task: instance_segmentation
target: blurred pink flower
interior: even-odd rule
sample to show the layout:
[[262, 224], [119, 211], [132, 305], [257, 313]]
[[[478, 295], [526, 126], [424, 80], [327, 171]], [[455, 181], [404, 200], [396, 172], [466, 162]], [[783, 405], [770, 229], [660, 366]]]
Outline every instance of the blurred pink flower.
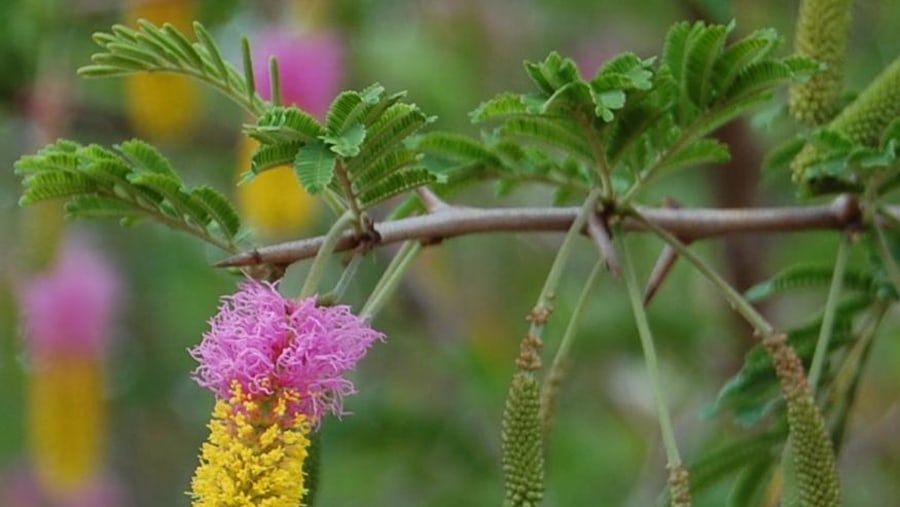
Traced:
[[257, 83], [257, 90], [267, 100], [271, 98], [271, 79], [269, 71], [269, 61], [272, 56], [277, 57], [279, 69], [281, 97], [284, 104], [300, 107], [316, 117], [323, 119], [331, 102], [339, 92], [344, 73], [344, 50], [340, 40], [335, 34], [326, 32], [314, 33], [298, 33], [285, 28], [272, 28], [256, 37], [254, 48], [254, 71]]
[[34, 476], [26, 466], [10, 466], [0, 474], [0, 504], [4, 507], [42, 507], [47, 502], [38, 482]]
[[53, 354], [99, 355], [104, 350], [110, 335], [110, 328], [118, 286], [116, 275], [101, 255], [82, 244], [69, 240], [57, 256], [56, 264], [48, 271], [26, 282], [21, 295], [23, 328], [28, 347], [35, 358]]
[[355, 392], [353, 384], [342, 375], [354, 368], [374, 341], [383, 339], [383, 335], [372, 328], [343, 305], [328, 307], [317, 306], [315, 296], [298, 301], [287, 299], [279, 294], [275, 285], [254, 281], [247, 281], [241, 285], [237, 293], [224, 297], [218, 313], [210, 322], [211, 329], [190, 353], [201, 364], [193, 374], [200, 385], [211, 390], [221, 399], [231, 398], [235, 381], [243, 392], [251, 396], [265, 397], [286, 392], [291, 400], [287, 408], [290, 413], [303, 413], [314, 422], [327, 412], [342, 415], [342, 397]]

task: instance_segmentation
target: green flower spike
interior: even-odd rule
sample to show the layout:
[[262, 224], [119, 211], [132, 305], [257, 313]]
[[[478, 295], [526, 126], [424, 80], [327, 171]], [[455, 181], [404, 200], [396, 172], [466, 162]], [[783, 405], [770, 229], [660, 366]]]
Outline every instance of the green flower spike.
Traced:
[[540, 385], [531, 372], [519, 371], [514, 376], [509, 391], [503, 416], [502, 429], [503, 470], [505, 485], [505, 496], [504, 507], [536, 507], [542, 502], [544, 490], [543, 451], [543, 434], [540, 409]]
[[793, 489], [797, 496], [797, 501], [790, 507], [837, 507], [841, 506], [840, 491], [833, 446], [820, 411], [816, 406], [808, 384], [804, 375], [802, 363], [794, 350], [787, 343], [785, 335], [780, 334], [763, 341], [769, 352], [781, 384], [783, 394], [787, 404], [790, 451], [786, 454], [795, 484], [786, 485], [786, 489]]
[[808, 80], [791, 86], [789, 97], [789, 108], [792, 115], [798, 122], [809, 125], [818, 125], [826, 122], [833, 117], [837, 100], [841, 92], [846, 52], [851, 18], [852, 0], [802, 0], [796, 29], [795, 50], [798, 55], [814, 59], [825, 66], [823, 70], [815, 74]]
[[[898, 58], [868, 85], [869, 86], [828, 125], [827, 129], [846, 138], [854, 144], [877, 148], [887, 127], [900, 116], [900, 58]], [[792, 162], [792, 168], [795, 181], [802, 182], [807, 169], [825, 160], [828, 156], [824, 149], [808, 142]]]
[[[534, 373], [542, 367], [540, 352], [542, 343], [538, 335], [530, 331], [521, 342], [519, 354], [516, 360], [516, 368], [508, 394], [502, 421], [502, 465], [505, 488], [504, 507], [538, 507], [543, 499], [544, 483], [543, 426], [541, 404], [541, 387]], [[543, 315], [540, 320], [545, 320], [547, 315]]]

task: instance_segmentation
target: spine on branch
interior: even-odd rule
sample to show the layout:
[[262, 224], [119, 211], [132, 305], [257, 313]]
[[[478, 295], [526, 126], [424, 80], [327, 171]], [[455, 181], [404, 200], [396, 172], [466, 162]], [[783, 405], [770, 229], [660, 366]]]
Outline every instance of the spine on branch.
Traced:
[[789, 108], [792, 115], [799, 122], [809, 125], [823, 124], [833, 117], [837, 100], [841, 92], [844, 72], [844, 66], [851, 19], [852, 0], [802, 0], [800, 7], [795, 37], [795, 50], [798, 55], [814, 59], [826, 66], [823, 70], [813, 75], [808, 81], [791, 85], [789, 97]]

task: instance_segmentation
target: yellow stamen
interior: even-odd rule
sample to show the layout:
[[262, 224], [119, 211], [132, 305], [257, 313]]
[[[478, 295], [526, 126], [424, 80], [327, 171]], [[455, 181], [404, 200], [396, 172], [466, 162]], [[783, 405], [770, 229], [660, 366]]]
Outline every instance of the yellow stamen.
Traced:
[[256, 401], [242, 394], [239, 388], [230, 400], [217, 400], [210, 425], [210, 437], [201, 449], [201, 462], [194, 476], [191, 495], [194, 507], [298, 507], [305, 492], [302, 468], [310, 446], [308, 420], [302, 415], [297, 415], [291, 423], [285, 415], [286, 397], [277, 395], [272, 403]]

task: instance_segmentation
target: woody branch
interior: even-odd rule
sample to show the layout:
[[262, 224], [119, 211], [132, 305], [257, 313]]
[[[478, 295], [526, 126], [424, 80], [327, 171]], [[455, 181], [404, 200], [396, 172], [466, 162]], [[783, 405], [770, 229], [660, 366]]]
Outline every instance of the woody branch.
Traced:
[[[658, 225], [685, 241], [742, 233], [780, 233], [830, 229], [839, 230], [854, 226], [861, 226], [863, 211], [856, 196], [843, 193], [829, 204], [807, 206], [739, 209], [638, 207], [637, 211], [647, 220]], [[446, 205], [436, 207], [432, 213], [374, 224], [377, 234], [362, 235], [350, 230], [337, 241], [335, 252], [351, 250], [361, 246], [379, 246], [414, 239], [429, 244], [453, 237], [486, 232], [537, 232], [566, 231], [578, 212], [578, 207], [537, 207], [477, 208]], [[315, 256], [324, 241], [324, 235], [257, 248], [229, 257], [217, 263], [217, 267], [237, 267], [264, 264], [285, 265]], [[624, 218], [625, 231], [640, 231], [646, 229], [639, 223], [629, 218]], [[900, 218], [900, 206], [885, 207], [886, 213]]]

